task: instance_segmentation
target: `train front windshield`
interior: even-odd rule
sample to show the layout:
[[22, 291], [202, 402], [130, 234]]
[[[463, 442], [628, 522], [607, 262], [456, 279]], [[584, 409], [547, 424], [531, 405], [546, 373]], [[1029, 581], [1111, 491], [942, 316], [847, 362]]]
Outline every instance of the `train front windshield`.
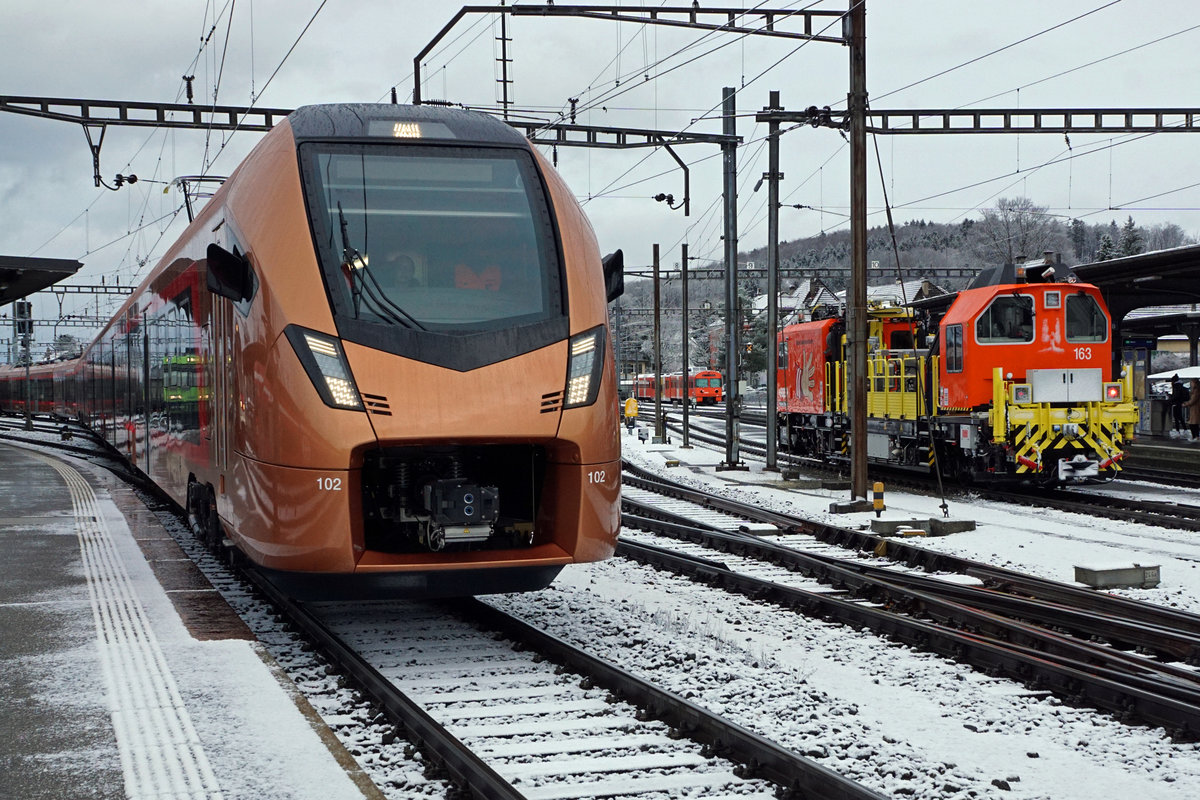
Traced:
[[561, 266], [548, 202], [530, 153], [516, 148], [403, 145], [308, 143], [301, 146], [301, 161], [318, 253], [340, 328], [376, 331], [370, 338], [380, 339], [379, 328], [391, 327], [438, 335], [473, 334], [543, 324], [565, 317]]

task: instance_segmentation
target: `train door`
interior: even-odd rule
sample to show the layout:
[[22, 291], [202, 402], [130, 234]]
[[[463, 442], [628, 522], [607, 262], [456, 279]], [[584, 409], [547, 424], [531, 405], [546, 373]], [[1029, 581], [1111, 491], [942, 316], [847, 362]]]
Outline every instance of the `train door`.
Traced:
[[136, 419], [137, 428], [135, 441], [141, 455], [141, 469], [148, 475], [150, 474], [151, 448], [151, 415], [149, 337], [145, 318], [143, 318], [136, 344], [140, 347], [138, 378], [139, 382], [139, 395], [138, 400], [140, 412]]
[[104, 367], [106, 383], [104, 401], [106, 405], [105, 414], [105, 422], [106, 434], [109, 442], [119, 449], [119, 445], [115, 431], [116, 427], [117, 404], [117, 379], [116, 374], [117, 364], [116, 360], [117, 344], [113, 336], [105, 344], [105, 352], [106, 358]]
[[232, 359], [231, 338], [232, 334], [231, 305], [228, 300], [214, 295], [212, 317], [213, 323], [212, 336], [213, 388], [211, 407], [212, 416], [212, 443], [213, 463], [218, 472], [224, 472], [228, 466], [229, 406], [231, 395], [230, 366]]

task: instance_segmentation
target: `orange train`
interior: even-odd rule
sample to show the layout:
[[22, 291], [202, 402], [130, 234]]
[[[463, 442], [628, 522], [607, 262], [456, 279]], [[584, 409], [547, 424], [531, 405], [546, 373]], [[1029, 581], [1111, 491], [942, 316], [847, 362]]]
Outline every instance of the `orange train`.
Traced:
[[[308, 106], [294, 111], [259, 142], [79, 360], [34, 368], [34, 410], [75, 417], [90, 425], [189, 511], [202, 535], [213, 544], [229, 539], [247, 558], [300, 586], [378, 585], [409, 594], [454, 595], [543, 588], [567, 564], [611, 557], [618, 535], [620, 462], [616, 382], [606, 305], [623, 291], [620, 251], [602, 260], [592, 228], [564, 182], [519, 133], [487, 115], [434, 106], [348, 105]], [[7, 412], [24, 410], [23, 369], [0, 373], [0, 401]]]
[[[1129, 370], [1114, 367], [1112, 322], [1098, 288], [1082, 283], [1022, 283], [1014, 273], [1005, 284], [978, 286], [921, 303], [921, 309], [876, 307], [869, 309], [869, 352], [866, 366], [867, 460], [926, 472], [936, 469], [963, 482], [1006, 480], [1052, 485], [1110, 479], [1117, 474], [1138, 418]], [[785, 327], [779, 336], [777, 413], [780, 445], [789, 452], [831, 459], [845, 458], [850, 448], [845, 323], [840, 308], [811, 321]]]
[[[688, 395], [695, 404], [715, 404], [723, 401], [723, 386], [721, 373], [714, 370], [701, 370], [691, 374], [688, 383]], [[670, 373], [662, 376], [662, 400], [676, 404], [681, 403], [684, 395], [684, 379], [682, 373]], [[635, 396], [640, 400], [654, 400], [654, 374], [642, 374], [635, 379]]]

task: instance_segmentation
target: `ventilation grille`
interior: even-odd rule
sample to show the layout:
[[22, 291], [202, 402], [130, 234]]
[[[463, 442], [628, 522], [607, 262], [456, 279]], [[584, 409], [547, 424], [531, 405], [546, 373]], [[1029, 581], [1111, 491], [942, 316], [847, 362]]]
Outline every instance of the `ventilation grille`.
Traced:
[[551, 413], [561, 410], [563, 397], [563, 390], [542, 395], [540, 413]]
[[365, 406], [368, 413], [385, 416], [391, 416], [390, 405], [386, 397], [362, 393], [362, 398]]

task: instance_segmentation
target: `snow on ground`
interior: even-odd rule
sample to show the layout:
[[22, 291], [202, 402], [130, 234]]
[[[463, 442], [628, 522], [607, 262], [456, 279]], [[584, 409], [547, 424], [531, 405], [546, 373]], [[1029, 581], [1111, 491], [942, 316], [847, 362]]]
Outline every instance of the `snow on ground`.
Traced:
[[[547, 591], [490, 597], [491, 602], [708, 707], [889, 796], [919, 799], [985, 797], [1060, 800], [1132, 795], [1144, 800], [1189, 800], [1200, 795], [1200, 746], [1172, 743], [1161, 730], [1125, 725], [1089, 708], [1070, 708], [1055, 698], [862, 632], [766, 606], [618, 558], [606, 562], [568, 567]], [[977, 531], [921, 541], [924, 547], [1068, 581], [1075, 565], [1109, 561], [1162, 565], [1161, 588], [1123, 592], [1128, 596], [1200, 612], [1200, 544], [1194, 534], [1007, 506], [966, 497], [949, 500], [951, 515], [978, 521]], [[163, 635], [173, 670], [227, 791], [239, 797], [253, 783], [255, 797], [325, 796], [320, 781], [294, 775], [277, 784], [270, 771], [273, 748], [290, 749], [307, 737], [303, 722], [270, 700], [280, 689], [263, 679], [255, 647], [242, 643], [197, 643], [178, 629]], [[828, 510], [832, 501], [849, 499], [845, 491], [780, 488], [751, 460], [749, 472], [716, 472], [723, 452], [645, 444], [623, 433], [626, 458], [672, 478], [781, 511], [851, 527], [867, 527], [873, 514], [833, 515]], [[404, 740], [379, 748], [380, 731], [367, 727], [366, 740], [346, 743], [393, 797], [429, 797], [431, 788], [395, 750]], [[301, 669], [301, 688], [322, 713], [335, 718], [345, 705], [318, 663]], [[888, 490], [886, 516], [942, 516], [937, 498]], [[243, 610], [276, 659], [304, 658], [300, 647], [270, 628], [269, 613]], [[176, 625], [143, 565], [132, 573], [157, 627]], [[214, 694], [216, 674], [234, 686]], [[665, 468], [667, 458], [680, 459], [681, 467]], [[128, 542], [128, 561], [140, 561]]]
[[[889, 796], [923, 798], [1004, 797], [1062, 799], [1136, 795], [1142, 800], [1200, 797], [1200, 745], [1172, 743], [1161, 730], [1126, 725], [1089, 708], [1071, 708], [1051, 696], [861, 632], [766, 606], [617, 558], [600, 564], [569, 568], [544, 592], [492, 598], [496, 604], [644, 675]], [[1128, 596], [1200, 611], [1200, 545], [1192, 534], [1072, 515], [1054, 515], [965, 497], [949, 500], [951, 516], [977, 520], [976, 531], [920, 542], [942, 551], [1066, 581], [1073, 577], [1073, 565], [1108, 561], [1162, 565], [1162, 588], [1123, 592]], [[831, 501], [849, 499], [846, 491], [780, 488], [746, 483], [775, 481], [751, 460], [749, 472], [716, 472], [724, 453], [645, 443], [623, 434], [625, 457], [675, 479], [769, 508], [849, 527], [868, 526], [873, 514], [829, 514]], [[888, 491], [886, 517], [942, 517], [938, 498]], [[667, 469], [666, 459], [679, 459], [682, 466]]]

